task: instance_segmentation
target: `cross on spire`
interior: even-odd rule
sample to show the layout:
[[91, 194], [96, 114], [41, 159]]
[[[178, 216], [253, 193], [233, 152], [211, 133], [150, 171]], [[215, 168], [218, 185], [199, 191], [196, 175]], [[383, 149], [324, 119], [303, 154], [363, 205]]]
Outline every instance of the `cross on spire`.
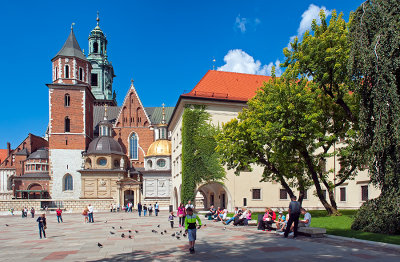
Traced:
[[99, 15], [99, 11], [97, 11], [97, 16], [96, 20], [97, 22], [97, 26], [99, 26], [99, 22], [100, 20]]
[[71, 31], [73, 31], [73, 26], [75, 25], [74, 21], [71, 25]]

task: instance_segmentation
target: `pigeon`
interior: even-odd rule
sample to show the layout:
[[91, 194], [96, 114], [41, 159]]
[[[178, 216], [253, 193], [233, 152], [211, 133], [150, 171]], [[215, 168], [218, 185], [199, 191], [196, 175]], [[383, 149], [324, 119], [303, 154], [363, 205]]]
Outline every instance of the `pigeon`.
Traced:
[[223, 230], [226, 230], [226, 227], [224, 227]]
[[125, 236], [124, 232], [123, 234], [122, 232], [121, 237], [124, 238]]
[[170, 236], [175, 237], [175, 233], [174, 233]]
[[154, 231], [154, 233], [158, 233], [158, 231]]
[[163, 231], [162, 233], [161, 231], [161, 235], [164, 235]]
[[121, 227], [120, 225], [120, 229], [124, 229]]
[[7, 227], [10, 225], [6, 224], [4, 225]]
[[187, 234], [185, 233], [182, 235], [185, 237], [187, 237]]
[[111, 235], [116, 234], [114, 232], [110, 231], [110, 234], [113, 234]]
[[139, 233], [139, 231], [135, 230], [135, 233]]
[[112, 229], [115, 229], [114, 225], [113, 227], [112, 225]]
[[160, 226], [161, 225], [157, 225], [158, 229]]
[[206, 227], [206, 224], [204, 224], [203, 227]]
[[182, 230], [180, 230], [180, 233], [182, 233]]
[[130, 230], [127, 231], [130, 233], [132, 233], [132, 231]]
[[164, 229], [164, 233], [167, 233], [166, 229], [165, 231]]
[[180, 237], [179, 236], [175, 237], [179, 240], [180, 240]]
[[153, 228], [152, 233], [155, 233], [155, 230]]
[[106, 221], [103, 223], [107, 223], [107, 221]]
[[132, 239], [131, 235], [129, 235], [128, 238], [131, 239]]
[[102, 248], [104, 246], [100, 243], [97, 244], [99, 248]]

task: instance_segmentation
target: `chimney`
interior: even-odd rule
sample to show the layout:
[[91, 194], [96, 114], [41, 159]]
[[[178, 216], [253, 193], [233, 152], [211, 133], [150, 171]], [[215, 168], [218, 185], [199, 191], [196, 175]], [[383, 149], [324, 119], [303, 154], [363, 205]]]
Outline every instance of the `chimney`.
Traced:
[[6, 156], [10, 156], [11, 152], [11, 146], [10, 142], [7, 142], [7, 149], [8, 155]]

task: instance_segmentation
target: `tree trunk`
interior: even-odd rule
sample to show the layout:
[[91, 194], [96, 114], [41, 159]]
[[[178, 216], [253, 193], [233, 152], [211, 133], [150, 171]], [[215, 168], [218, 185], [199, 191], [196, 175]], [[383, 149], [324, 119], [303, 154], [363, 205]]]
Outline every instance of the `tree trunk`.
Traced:
[[306, 147], [302, 147], [300, 151], [300, 152], [304, 159], [306, 163], [308, 169], [311, 174], [317, 193], [317, 195], [324, 207], [328, 213], [328, 215], [338, 214], [337, 213], [337, 209], [335, 208], [327, 202], [323, 194], [318, 176], [311, 158], [308, 152], [305, 148]]

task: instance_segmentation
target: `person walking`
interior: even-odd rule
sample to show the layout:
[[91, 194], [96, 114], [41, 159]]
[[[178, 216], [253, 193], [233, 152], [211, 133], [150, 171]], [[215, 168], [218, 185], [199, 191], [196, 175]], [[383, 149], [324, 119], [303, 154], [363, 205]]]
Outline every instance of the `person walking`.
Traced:
[[139, 217], [141, 217], [142, 207], [141, 203], [139, 201], [138, 206], [138, 211]]
[[155, 215], [158, 216], [159, 210], [159, 205], [157, 201], [154, 206], [155, 211]]
[[201, 225], [201, 221], [198, 215], [194, 214], [193, 213], [193, 209], [189, 207], [190, 208], [186, 209], [187, 215], [185, 221], [185, 232], [187, 232], [189, 241], [189, 245], [190, 249], [189, 250], [191, 254], [194, 254], [195, 252], [194, 245], [195, 247], [196, 235], [196, 220], [198, 223], [198, 229], [200, 229], [202, 224]]
[[152, 216], [153, 208], [151, 204], [150, 204], [148, 208], [149, 214], [149, 216]]
[[89, 219], [89, 223], [94, 223], [93, 213], [94, 209], [92, 205], [90, 203], [88, 206], [88, 213]]
[[61, 222], [63, 222], [62, 215], [62, 211], [58, 206], [58, 209], [56, 210], [57, 220], [59, 224], [60, 222], [61, 219]]
[[287, 238], [289, 234], [292, 224], [293, 223], [294, 223], [293, 232], [293, 237], [296, 238], [297, 236], [298, 225], [299, 221], [300, 211], [301, 206], [299, 202], [297, 200], [296, 196], [292, 196], [294, 197], [291, 197], [291, 201], [289, 205], [289, 208], [288, 212], [289, 216], [289, 220], [284, 234], [284, 237]]
[[180, 204], [178, 208], [177, 214], [179, 218], [179, 227], [184, 227], [186, 212], [185, 208], [183, 204], [184, 203], [180, 203]]
[[22, 218], [26, 217], [25, 216], [25, 210], [26, 209], [22, 208], [21, 213]]
[[82, 214], [84, 217], [84, 223], [88, 223], [88, 207], [85, 207]]
[[175, 215], [174, 217], [174, 212], [170, 212], [170, 214], [168, 220], [170, 222], [171, 230], [174, 226], [174, 219]]
[[145, 217], [147, 212], [147, 208], [146, 204], [143, 205], [143, 209], [144, 217]]
[[45, 214], [43, 214], [37, 218], [38, 225], [39, 229], [39, 235], [41, 240], [42, 238], [42, 231], [43, 233], [44, 238], [46, 238], [46, 234], [45, 231], [47, 227], [46, 225], [46, 221]]
[[32, 206], [31, 209], [32, 210], [30, 210], [32, 218], [34, 218], [35, 210]]

